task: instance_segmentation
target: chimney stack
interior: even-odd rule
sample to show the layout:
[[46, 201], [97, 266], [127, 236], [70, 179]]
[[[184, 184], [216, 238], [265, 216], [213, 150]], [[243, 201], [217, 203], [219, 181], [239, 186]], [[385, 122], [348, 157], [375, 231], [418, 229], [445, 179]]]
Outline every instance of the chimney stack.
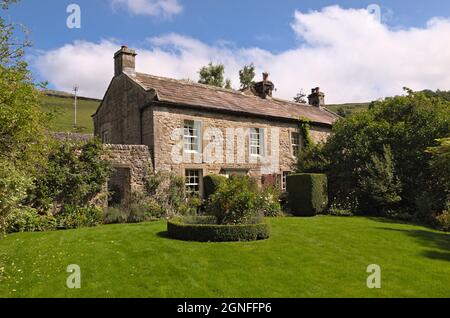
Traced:
[[114, 54], [115, 66], [115, 76], [117, 76], [125, 72], [130, 73], [134, 73], [135, 71], [135, 58], [137, 54], [134, 50], [130, 49], [126, 46], [122, 46], [121, 49]]
[[272, 93], [275, 88], [274, 84], [270, 81], [268, 80], [269, 74], [268, 72], [264, 72], [263, 75], [263, 80], [260, 82], [255, 83], [250, 87], [251, 91], [254, 95], [258, 96], [263, 99], [265, 99], [268, 97], [272, 97]]
[[309, 105], [320, 108], [324, 106], [325, 104], [324, 100], [325, 96], [326, 95], [322, 92], [320, 92], [320, 88], [318, 87], [314, 88], [313, 88], [311, 93], [308, 97]]

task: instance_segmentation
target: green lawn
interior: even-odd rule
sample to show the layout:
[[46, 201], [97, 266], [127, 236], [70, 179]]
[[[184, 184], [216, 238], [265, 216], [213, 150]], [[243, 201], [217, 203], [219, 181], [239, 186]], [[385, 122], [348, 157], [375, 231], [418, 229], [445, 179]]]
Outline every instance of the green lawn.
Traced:
[[[42, 100], [42, 109], [45, 111], [50, 111], [55, 112], [56, 116], [51, 124], [52, 130], [58, 132], [69, 132], [73, 131], [74, 119], [74, 102], [73, 98], [69, 98], [50, 96], [43, 95]], [[82, 133], [93, 133], [93, 121], [90, 115], [94, 114], [100, 102], [92, 100], [86, 100], [78, 99], [77, 104], [77, 123], [78, 127]]]
[[[198, 243], [173, 240], [165, 237], [166, 224], [162, 221], [151, 223], [103, 226], [96, 228], [43, 233], [23, 233], [10, 235], [0, 241], [0, 297], [7, 297], [362, 297], [450, 297], [450, 235], [422, 227], [365, 218], [344, 218], [321, 216], [312, 218], [290, 218], [268, 219], [272, 227], [272, 237], [266, 241], [238, 243]], [[382, 289], [368, 289], [366, 285], [366, 269], [369, 264], [379, 264], [382, 271]], [[82, 285], [78, 290], [65, 288], [68, 264], [77, 264], [81, 267]]]

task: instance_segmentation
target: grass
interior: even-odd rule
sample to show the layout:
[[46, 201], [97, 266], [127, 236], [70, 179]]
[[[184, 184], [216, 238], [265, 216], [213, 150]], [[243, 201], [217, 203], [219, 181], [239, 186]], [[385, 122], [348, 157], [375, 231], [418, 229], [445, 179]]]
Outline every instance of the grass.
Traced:
[[[74, 102], [73, 98], [69, 98], [56, 96], [50, 96], [44, 95], [42, 98], [42, 109], [45, 111], [49, 111], [54, 112], [56, 116], [52, 122], [51, 125], [52, 130], [58, 132], [73, 132], [74, 118]], [[77, 99], [77, 120], [78, 132], [87, 133], [93, 133], [94, 128], [93, 125], [93, 121], [91, 117], [95, 112], [100, 103], [99, 101], [91, 100]]]
[[[165, 236], [166, 224], [162, 221], [150, 223], [102, 226], [94, 228], [42, 233], [21, 233], [10, 235], [0, 241], [0, 297], [357, 297], [450, 297], [450, 235], [422, 227], [357, 217], [351, 218], [322, 216], [311, 218], [288, 218], [268, 219], [272, 227], [272, 234], [270, 240], [244, 243], [200, 243], [172, 240]], [[366, 285], [368, 264], [380, 264], [382, 272], [382, 289], [368, 289]], [[81, 268], [81, 289], [67, 289], [65, 285], [68, 274], [65, 268], [70, 264], [78, 264]]]

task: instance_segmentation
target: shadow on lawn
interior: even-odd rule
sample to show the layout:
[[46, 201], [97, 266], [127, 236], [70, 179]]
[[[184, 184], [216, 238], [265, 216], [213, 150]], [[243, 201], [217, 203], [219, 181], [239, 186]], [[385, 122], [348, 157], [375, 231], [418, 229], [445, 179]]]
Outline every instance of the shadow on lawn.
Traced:
[[[387, 230], [392, 231], [401, 232], [415, 239], [423, 246], [434, 250], [428, 250], [421, 253], [426, 257], [433, 259], [443, 260], [446, 261], [450, 261], [450, 234], [448, 234], [423, 230], [407, 230], [387, 228], [383, 227], [382, 230]], [[434, 249], [439, 249], [437, 251]]]

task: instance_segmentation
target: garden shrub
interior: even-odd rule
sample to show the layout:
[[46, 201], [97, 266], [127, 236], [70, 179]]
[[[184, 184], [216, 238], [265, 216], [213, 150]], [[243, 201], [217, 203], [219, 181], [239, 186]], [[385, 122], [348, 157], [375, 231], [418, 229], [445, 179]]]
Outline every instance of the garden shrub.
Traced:
[[107, 224], [116, 224], [127, 223], [128, 221], [128, 216], [127, 212], [123, 209], [119, 207], [108, 207], [105, 213], [104, 218], [104, 223]]
[[439, 214], [435, 217], [436, 227], [441, 230], [443, 231], [450, 232], [450, 211], [445, 211], [440, 214]]
[[258, 214], [258, 195], [255, 183], [248, 177], [235, 176], [220, 185], [216, 192], [209, 199], [207, 206], [207, 213], [216, 216], [217, 220], [219, 224], [241, 224], [245, 223], [250, 219]]
[[151, 172], [147, 174], [145, 181], [145, 191], [147, 196], [153, 198], [160, 207], [163, 212], [163, 216], [170, 217], [180, 214], [180, 210], [186, 211], [186, 204], [189, 200], [189, 196], [186, 191], [184, 178], [171, 172], [163, 172], [151, 173]]
[[70, 205], [66, 205], [62, 208], [61, 212], [56, 215], [57, 227], [61, 229], [74, 229], [84, 227], [91, 227], [99, 225], [103, 222], [103, 212], [100, 208], [93, 206], [81, 207]]
[[204, 194], [205, 199], [207, 199], [218, 190], [219, 186], [227, 181], [227, 179], [225, 176], [212, 174], [208, 175], [203, 178]]
[[259, 210], [261, 211], [264, 216], [271, 217], [276, 217], [282, 215], [282, 210], [280, 202], [281, 192], [277, 186], [268, 186], [261, 189], [258, 197], [258, 201], [257, 205]]
[[168, 221], [167, 226], [168, 233], [170, 237], [178, 239], [192, 241], [209, 242], [246, 241], [260, 240], [269, 238], [270, 232], [268, 224], [264, 223], [238, 224], [227, 224], [223, 225], [211, 224], [205, 224], [201, 221], [197, 221], [199, 224], [186, 223], [182, 218], [179, 218]]
[[288, 200], [290, 208], [294, 215], [305, 216], [312, 216], [323, 212], [326, 208], [328, 204], [327, 181], [326, 175], [322, 174], [295, 174], [287, 176], [287, 184]]
[[30, 192], [27, 200], [29, 204], [41, 211], [47, 211], [58, 206], [71, 205], [84, 206], [88, 206], [93, 199], [102, 191], [105, 184], [112, 171], [110, 163], [101, 159], [104, 152], [103, 147], [99, 140], [93, 140], [86, 142], [73, 142], [69, 141], [61, 142], [58, 145], [49, 155], [47, 168], [42, 171], [40, 176], [35, 179], [33, 191]]
[[8, 233], [21, 232], [31, 232], [48, 231], [56, 229], [56, 220], [54, 216], [50, 214], [40, 215], [35, 209], [28, 207], [21, 207], [13, 210], [8, 216], [6, 221]]
[[329, 207], [328, 211], [328, 215], [337, 216], [345, 216], [345, 217], [354, 215], [352, 211], [348, 209], [340, 207], [339, 205], [333, 204]]

